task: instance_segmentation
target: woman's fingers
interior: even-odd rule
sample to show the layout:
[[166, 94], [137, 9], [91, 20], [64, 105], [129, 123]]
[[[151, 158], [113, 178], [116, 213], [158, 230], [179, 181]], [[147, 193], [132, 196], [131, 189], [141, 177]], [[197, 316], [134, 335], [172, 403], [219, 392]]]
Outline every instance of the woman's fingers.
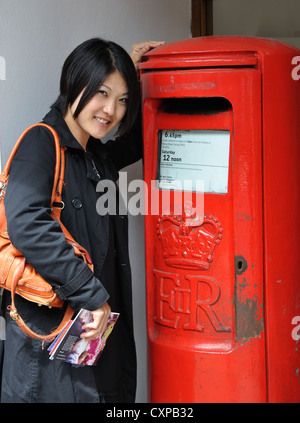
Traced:
[[137, 70], [143, 56], [146, 53], [151, 49], [165, 44], [165, 42], [163, 41], [148, 41], [150, 40], [138, 43], [132, 45], [131, 53], [130, 55], [133, 62]]
[[103, 306], [96, 310], [91, 312], [93, 317], [93, 322], [87, 324], [82, 327], [85, 331], [81, 336], [82, 338], [89, 339], [93, 339], [95, 338], [104, 332], [107, 326], [108, 320], [110, 316], [111, 312], [111, 309], [107, 302]]

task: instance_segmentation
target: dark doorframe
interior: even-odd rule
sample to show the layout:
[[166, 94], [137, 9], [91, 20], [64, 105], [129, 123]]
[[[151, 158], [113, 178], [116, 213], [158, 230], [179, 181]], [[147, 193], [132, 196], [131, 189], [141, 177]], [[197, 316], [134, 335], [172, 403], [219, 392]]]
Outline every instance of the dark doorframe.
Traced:
[[198, 37], [202, 36], [213, 35], [213, 0], [192, 0], [192, 37]]

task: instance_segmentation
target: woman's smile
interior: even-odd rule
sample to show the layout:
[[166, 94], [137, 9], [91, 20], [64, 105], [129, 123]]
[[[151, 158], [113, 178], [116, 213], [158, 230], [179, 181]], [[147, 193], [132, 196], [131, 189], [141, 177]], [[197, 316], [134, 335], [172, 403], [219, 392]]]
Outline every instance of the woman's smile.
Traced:
[[110, 123], [110, 121], [102, 118], [96, 117], [95, 116], [96, 121], [100, 123], [99, 124], [106, 126]]

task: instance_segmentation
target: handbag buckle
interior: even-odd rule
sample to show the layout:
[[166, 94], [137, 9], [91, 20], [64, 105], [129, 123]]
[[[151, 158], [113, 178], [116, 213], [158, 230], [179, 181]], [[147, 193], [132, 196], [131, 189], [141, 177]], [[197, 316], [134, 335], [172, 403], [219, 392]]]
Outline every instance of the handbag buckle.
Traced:
[[18, 321], [19, 317], [18, 312], [17, 314], [17, 310], [11, 310], [10, 313], [11, 318], [15, 321]]
[[4, 195], [4, 193], [6, 189], [7, 184], [4, 182], [0, 182], [0, 201]]

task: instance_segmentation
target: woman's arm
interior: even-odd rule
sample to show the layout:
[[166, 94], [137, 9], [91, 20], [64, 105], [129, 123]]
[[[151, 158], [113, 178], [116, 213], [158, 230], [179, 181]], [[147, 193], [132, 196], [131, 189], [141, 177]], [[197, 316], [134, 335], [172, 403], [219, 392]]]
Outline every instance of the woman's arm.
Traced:
[[11, 165], [9, 180], [5, 198], [5, 207], [9, 236], [14, 246], [25, 256], [27, 260], [44, 279], [56, 288], [58, 296], [62, 299], [66, 299], [73, 309], [85, 308], [91, 310], [97, 309], [105, 304], [109, 296], [105, 289], [86, 264], [80, 259], [75, 256], [73, 247], [66, 241], [58, 222], [52, 219], [50, 215], [50, 201], [53, 184], [55, 160], [55, 149], [52, 134], [45, 128], [38, 127], [31, 130], [24, 138]]

